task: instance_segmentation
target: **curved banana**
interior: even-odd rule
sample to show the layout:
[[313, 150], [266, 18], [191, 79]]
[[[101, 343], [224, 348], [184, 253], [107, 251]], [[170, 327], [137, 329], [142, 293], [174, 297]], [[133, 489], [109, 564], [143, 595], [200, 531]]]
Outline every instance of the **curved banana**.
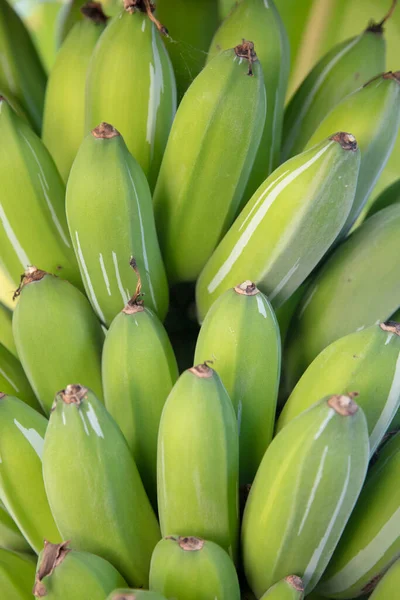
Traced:
[[[31, 552], [31, 548], [30, 546], [23, 536], [2, 502], [0, 500], [0, 548], [16, 552], [27, 553]], [[2, 591], [0, 582], [0, 592]]]
[[178, 368], [171, 344], [163, 326], [154, 313], [143, 305], [143, 301], [139, 300], [134, 297], [114, 319], [107, 333], [102, 354], [102, 376], [106, 408], [120, 427], [131, 450], [147, 493], [154, 507], [157, 508], [157, 440], [160, 418], [166, 399], [178, 377]]
[[77, 600], [104, 600], [105, 596], [116, 587], [126, 585], [124, 579], [111, 564], [99, 556], [85, 552], [80, 552], [68, 547], [70, 542], [64, 542], [57, 544], [44, 540], [44, 547], [38, 558], [36, 574], [34, 579], [33, 594], [36, 598], [44, 597], [48, 600], [72, 599]]
[[164, 596], [155, 592], [147, 590], [135, 589], [115, 589], [107, 598], [107, 600], [167, 600]]
[[205, 364], [186, 370], [180, 377], [171, 392], [164, 407], [159, 428], [157, 462], [158, 505], [162, 536], [175, 535], [186, 535], [201, 536], [218, 544], [227, 551], [232, 558], [236, 559], [238, 540], [238, 469], [239, 465], [238, 446], [238, 433], [235, 414], [231, 401], [217, 373]]
[[13, 355], [0, 343], [0, 391], [7, 394], [14, 395], [31, 407], [41, 412], [41, 408], [22, 367], [17, 358]]
[[239, 480], [242, 485], [251, 483], [273, 435], [281, 361], [281, 346], [279, 328], [274, 312], [268, 300], [251, 281], [247, 281], [227, 291], [217, 300], [208, 313], [202, 325], [197, 341], [194, 362], [199, 364], [209, 359], [220, 377], [232, 401], [238, 419], [239, 441]]
[[66, 182], [73, 162], [86, 132], [84, 123], [85, 117], [85, 98], [86, 76], [89, 62], [96, 44], [105, 27], [107, 18], [102, 11], [101, 4], [94, 2], [88, 2], [81, 7], [84, 19], [75, 24], [59, 51], [49, 76], [45, 98], [42, 139], [52, 156], [62, 178]]
[[9, 600], [31, 600], [32, 596], [32, 587], [35, 576], [35, 563], [30, 556], [10, 551], [4, 548], [0, 548], [0, 593], [2, 598]]
[[309, 140], [306, 149], [313, 146], [324, 139], [332, 131], [343, 129], [349, 131], [356, 137], [361, 153], [360, 169], [354, 202], [340, 236], [344, 238], [360, 214], [388, 159], [395, 143], [400, 123], [400, 71], [395, 73], [389, 72], [375, 78], [337, 104], [327, 115]]
[[354, 137], [346, 133], [337, 133], [313, 148], [291, 159], [277, 169], [260, 187], [238, 217], [213, 254], [203, 270], [197, 283], [196, 295], [198, 315], [201, 323], [213, 302], [227, 289], [246, 279], [252, 280], [269, 299], [275, 309], [279, 307], [294, 293], [322, 258], [341, 230], [352, 205], [357, 181], [360, 159], [360, 154]]
[[52, 159], [41, 141], [24, 121], [18, 117], [4, 99], [0, 97], [0, 135], [2, 142], [0, 148], [0, 176], [2, 183], [2, 190], [0, 202], [0, 251], [1, 261], [12, 278], [18, 282], [21, 273], [29, 266], [36, 263], [51, 271], [56, 272], [76, 285], [81, 285], [78, 267], [68, 233], [64, 204], [65, 188]]
[[232, 560], [222, 548], [213, 542], [194, 537], [185, 537], [174, 535], [169, 535], [160, 541], [153, 552], [150, 570], [150, 589], [158, 592], [169, 598], [175, 598], [181, 600], [240, 600], [240, 592], [237, 574]]
[[[270, 0], [243, 0], [235, 5], [215, 34], [210, 47], [208, 61], [221, 51], [235, 46], [238, 40], [244, 38], [253, 42], [263, 71], [266, 97], [266, 116], [262, 136], [257, 148], [257, 152], [252, 170], [244, 193], [242, 197], [241, 208], [243, 207], [266, 178], [279, 164], [284, 104], [288, 81], [290, 65], [290, 50], [286, 31], [274, 2]], [[260, 131], [263, 126], [259, 125]]]
[[303, 600], [304, 596], [304, 585], [301, 578], [295, 575], [289, 575], [274, 585], [262, 596], [260, 600]]
[[[252, 42], [246, 42], [221, 53], [205, 67], [189, 88], [178, 109], [164, 155], [153, 199], [156, 221], [160, 243], [170, 281], [195, 281], [215, 248], [232, 223], [238, 210], [254, 161], [265, 119], [265, 94], [262, 71]], [[195, 106], [196, 119], [192, 118]]]
[[102, 398], [101, 367], [101, 356], [104, 334], [85, 296], [69, 283], [32, 266], [25, 274], [20, 292], [20, 298], [13, 315], [13, 331], [19, 357], [27, 377], [45, 413], [49, 415], [55, 394], [60, 388], [67, 385], [69, 381], [77, 379], [92, 387], [97, 394]]
[[373, 201], [368, 210], [366, 214], [365, 219], [369, 218], [369, 217], [383, 209], [394, 204], [400, 203], [400, 179], [398, 179], [388, 187]]
[[18, 356], [12, 331], [12, 311], [6, 306], [0, 302], [0, 342], [16, 359]]
[[384, 445], [383, 449], [378, 454], [378, 458], [371, 468], [356, 505], [327, 569], [317, 589], [329, 598], [338, 599], [354, 598], [372, 591], [380, 577], [400, 555], [400, 490], [398, 483], [400, 476], [400, 432]]
[[[70, 385], [57, 394], [46, 433], [43, 456], [43, 472], [47, 495], [55, 519], [64, 539], [69, 539], [76, 549], [94, 553], [109, 561], [123, 576], [130, 586], [147, 587], [151, 554], [161, 535], [157, 521], [145, 492], [135, 463], [120, 429], [102, 404], [91, 391], [81, 385]], [[76, 458], [71, 460], [72, 450]]]
[[42, 472], [42, 454], [47, 421], [44, 417], [21, 401], [14, 397], [0, 394], [0, 498], [9, 514], [29, 544], [37, 554], [40, 551], [44, 537], [50, 536], [54, 539], [61, 539], [49, 507], [44, 486]]
[[336, 249], [313, 279], [292, 320], [286, 343], [284, 362], [286, 373], [293, 387], [307, 367], [324, 348], [339, 338], [389, 318], [400, 305], [400, 281], [398, 275], [398, 256], [400, 252], [400, 204], [385, 208], [364, 223], [341, 245]]
[[385, 574], [382, 579], [378, 584], [373, 593], [370, 597], [370, 600], [387, 600], [390, 598], [395, 598], [397, 593], [400, 588], [400, 557], [389, 569]]
[[142, 275], [141, 283], [147, 306], [156, 312], [161, 320], [165, 317], [168, 306], [168, 290], [166, 276], [160, 253], [155, 226], [150, 190], [141, 168], [126, 147], [123, 137], [110, 124], [102, 123], [83, 139], [68, 180], [66, 202], [68, 225], [87, 294], [94, 310], [101, 321], [108, 326], [132, 296], [138, 283], [138, 271]]
[[335, 395], [323, 399], [290, 423], [280, 432], [267, 449], [250, 492], [245, 508], [242, 527], [242, 548], [245, 572], [248, 583], [258, 598], [288, 573], [297, 573], [303, 580], [306, 595], [310, 593], [322, 575], [346, 525], [362, 487], [368, 464], [369, 446], [366, 419], [362, 411], [349, 396]]
[[86, 131], [89, 131], [103, 121], [113, 124], [123, 135], [129, 150], [141, 166], [153, 190], [176, 109], [176, 83], [171, 63], [162, 38], [166, 30], [154, 17], [151, 12], [148, 0], [124, 0], [124, 10], [113, 18], [96, 46], [88, 70], [86, 96]]
[[343, 394], [351, 390], [357, 390], [357, 403], [364, 411], [367, 421], [369, 433], [370, 455], [372, 456], [386, 432], [400, 405], [400, 323], [390, 322], [374, 325], [341, 338], [332, 343], [317, 356], [305, 372], [289, 397], [278, 419], [277, 430], [278, 432], [296, 417], [334, 389]]

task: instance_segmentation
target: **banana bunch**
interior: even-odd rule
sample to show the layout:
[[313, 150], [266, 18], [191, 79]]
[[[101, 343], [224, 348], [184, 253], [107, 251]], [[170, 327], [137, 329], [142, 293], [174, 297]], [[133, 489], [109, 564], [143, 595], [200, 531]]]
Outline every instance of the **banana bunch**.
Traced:
[[2, 598], [9, 600], [31, 600], [32, 596], [32, 587], [35, 575], [35, 560], [30, 556], [8, 550], [4, 548], [0, 547], [0, 591]]
[[[31, 552], [31, 549], [28, 543], [23, 536], [2, 502], [0, 500], [0, 547], [14, 552], [25, 553]], [[1, 591], [1, 584], [0, 589]]]
[[304, 596], [304, 587], [302, 579], [295, 575], [289, 575], [271, 587], [261, 598], [261, 600], [303, 600]]
[[227, 289], [246, 279], [251, 279], [269, 299], [274, 307], [278, 307], [293, 294], [319, 262], [342, 229], [353, 202], [359, 170], [360, 156], [356, 140], [351, 134], [340, 132], [286, 162], [273, 172], [254, 194], [210, 258], [197, 281], [196, 298], [199, 319], [201, 323], [212, 303]]

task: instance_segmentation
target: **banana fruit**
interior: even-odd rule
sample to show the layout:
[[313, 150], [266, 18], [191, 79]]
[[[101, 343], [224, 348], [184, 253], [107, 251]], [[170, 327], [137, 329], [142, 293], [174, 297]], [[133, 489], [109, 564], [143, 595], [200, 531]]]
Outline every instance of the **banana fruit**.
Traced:
[[288, 81], [290, 65], [290, 54], [289, 43], [286, 31], [274, 2], [270, 0], [245, 0], [237, 3], [214, 35], [209, 51], [208, 61], [221, 51], [233, 47], [242, 37], [254, 43], [264, 76], [266, 100], [266, 117], [262, 135], [255, 160], [242, 201], [242, 208], [266, 178], [280, 163], [280, 152], [284, 104]]
[[[3, 504], [0, 500], [0, 548], [2, 548], [16, 552], [27, 553], [31, 552], [31, 549], [28, 543], [22, 535], [20, 531]], [[1, 590], [1, 583], [0, 585], [0, 592]]]
[[102, 398], [101, 367], [101, 355], [104, 336], [102, 329], [85, 296], [69, 283], [32, 266], [25, 274], [19, 292], [20, 298], [13, 315], [13, 332], [20, 360], [27, 377], [45, 413], [50, 413], [56, 392], [70, 381], [78, 379], [91, 387]]
[[[182, 100], [176, 115], [163, 159], [153, 198], [156, 221], [160, 243], [170, 282], [195, 281], [220, 240], [232, 223], [237, 213], [255, 158], [265, 120], [265, 93], [262, 70], [253, 42], [245, 42], [216, 56], [195, 79]], [[194, 106], [196, 115], [193, 119]]]
[[154, 313], [144, 306], [143, 301], [134, 297], [114, 319], [107, 333], [102, 354], [102, 376], [106, 408], [120, 427], [131, 450], [147, 493], [154, 507], [157, 508], [157, 441], [160, 418], [166, 399], [178, 377], [177, 363], [167, 334], [162, 324]]
[[57, 544], [44, 540], [44, 547], [39, 556], [32, 594], [37, 598], [44, 597], [48, 600], [59, 600], [63, 599], [78, 600], [103, 600], [109, 592], [117, 587], [127, 585], [123, 578], [111, 564], [99, 556], [85, 552], [80, 552], [68, 547], [69, 542], [64, 542]]
[[0, 97], [0, 134], [2, 142], [0, 149], [0, 177], [2, 181], [2, 190], [0, 208], [0, 251], [1, 261], [13, 280], [18, 281], [21, 273], [29, 266], [36, 263], [51, 271], [56, 272], [76, 285], [81, 285], [79, 271], [68, 232], [64, 203], [65, 189], [54, 163], [44, 145], [25, 122], [16, 115], [4, 99]]
[[262, 596], [260, 600], [303, 600], [304, 596], [304, 586], [301, 578], [295, 575], [289, 575], [274, 585]]
[[95, 46], [106, 25], [107, 18], [102, 11], [101, 4], [97, 2], [88, 2], [80, 8], [85, 18], [76, 23], [57, 54], [55, 63], [50, 73], [46, 90], [44, 109], [42, 140], [50, 152], [63, 179], [66, 183], [73, 162], [85, 134], [85, 98], [86, 76], [89, 62]]
[[48, 536], [55, 540], [61, 539], [50, 510], [44, 486], [42, 474], [42, 454], [47, 421], [44, 417], [15, 397], [0, 394], [0, 499], [11, 517], [29, 544], [37, 554], [40, 550], [43, 542], [43, 538]]
[[[93, 553], [109, 561], [122, 575], [130, 586], [147, 587], [151, 554], [160, 537], [158, 523], [145, 492], [136, 466], [122, 433], [103, 405], [89, 389], [79, 385], [70, 385], [57, 394], [46, 433], [43, 456], [43, 472], [47, 495], [55, 520], [64, 539], [69, 539], [75, 549]], [[76, 459], [71, 459], [72, 448]]]
[[240, 592], [237, 574], [232, 560], [222, 548], [215, 543], [194, 537], [185, 537], [174, 535], [170, 535], [161, 540], [157, 545], [152, 556], [150, 572], [150, 589], [158, 592], [169, 598], [178, 600], [240, 600]]
[[35, 575], [35, 563], [30, 556], [20, 554], [0, 547], [0, 593], [2, 598], [9, 600], [31, 600], [32, 596], [32, 587]]
[[317, 356], [305, 372], [289, 397], [279, 417], [276, 430], [279, 431], [301, 413], [306, 410], [322, 397], [335, 390], [339, 393], [345, 394], [350, 390], [358, 390], [357, 403], [364, 411], [367, 421], [369, 434], [370, 454], [372, 456], [386, 432], [400, 405], [400, 323], [388, 322], [374, 325], [341, 338], [332, 343]]
[[[384, 446], [378, 454], [378, 459], [372, 466], [353, 512], [327, 569], [317, 589], [323, 595], [335, 599], [343, 599], [354, 598], [371, 592], [382, 575], [400, 556], [400, 489], [398, 485], [400, 474], [400, 433], [396, 433]], [[387, 596], [387, 600], [392, 600], [392, 596]]]
[[341, 230], [352, 205], [357, 181], [360, 159], [360, 155], [355, 137], [344, 132], [333, 135], [313, 148], [289, 160], [270, 175], [253, 196], [216, 249], [203, 270], [197, 283], [196, 294], [199, 322], [203, 320], [212, 303], [227, 289], [246, 279], [252, 280], [269, 299], [275, 309], [279, 307], [294, 293], [322, 258]]
[[379, 582], [373, 593], [370, 597], [370, 600], [387, 600], [391, 598], [395, 598], [400, 588], [400, 557], [390, 568], [387, 572]]
[[167, 600], [164, 596], [155, 592], [147, 590], [135, 589], [115, 589], [107, 598], [107, 600]]
[[367, 471], [369, 450], [367, 426], [364, 414], [349, 396], [333, 395], [318, 402], [283, 429], [268, 447], [258, 471], [245, 507], [242, 529], [242, 549], [246, 578], [255, 595], [259, 598], [269, 588], [289, 573], [295, 573], [303, 579], [305, 594], [310, 593], [322, 575], [346, 525], [361, 489]]
[[41, 412], [41, 408], [22, 367], [17, 358], [13, 355], [0, 343], [0, 391], [7, 394], [14, 395], [31, 407]]
[[96, 46], [88, 70], [86, 96], [86, 131], [89, 131], [103, 121], [113, 124], [123, 135], [129, 150], [142, 168], [153, 190], [176, 109], [176, 84], [172, 66], [162, 38], [167, 31], [152, 15], [150, 3], [146, 0], [124, 0], [124, 10], [113, 18]]
[[87, 295], [99, 319], [107, 326], [122, 309], [133, 294], [138, 282], [137, 270], [142, 275], [141, 284], [147, 306], [156, 312], [160, 319], [164, 319], [168, 306], [168, 287], [156, 234], [150, 190], [142, 169], [129, 152], [121, 135], [110, 124], [102, 123], [84, 138], [72, 167], [67, 186], [66, 207], [69, 230], [79, 264]]
[[251, 483], [273, 435], [281, 360], [281, 348], [279, 328], [274, 312], [268, 300], [251, 281], [247, 281], [227, 291], [217, 300], [208, 313], [202, 325], [197, 341], [194, 362], [199, 364], [209, 359], [220, 377], [232, 401], [237, 416], [239, 435], [239, 480], [242, 485]]
[[6, 306], [0, 302], [0, 342], [16, 359], [18, 356], [12, 331], [12, 311]]
[[162, 536], [177, 535], [200, 536], [221, 546], [235, 560], [237, 555], [238, 537], [238, 470], [239, 464], [237, 423], [232, 403], [217, 373], [206, 364], [202, 364], [185, 371], [180, 377], [171, 392], [164, 407], [159, 428], [157, 462], [158, 506]]

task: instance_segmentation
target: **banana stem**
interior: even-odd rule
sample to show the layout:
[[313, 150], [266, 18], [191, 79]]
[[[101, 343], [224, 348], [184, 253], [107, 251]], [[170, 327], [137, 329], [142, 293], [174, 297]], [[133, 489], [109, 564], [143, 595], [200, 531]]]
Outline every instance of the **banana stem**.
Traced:
[[129, 12], [135, 12], [135, 10], [139, 10], [146, 13], [148, 17], [154, 24], [158, 30], [162, 35], [168, 36], [168, 31], [166, 27], [160, 23], [153, 14], [155, 8], [155, 4], [149, 0], [124, 0], [124, 9]]
[[379, 24], [380, 27], [384, 27], [383, 26], [386, 22], [386, 21], [390, 19], [395, 9], [397, 4], [397, 0], [392, 0], [392, 4], [388, 12]]

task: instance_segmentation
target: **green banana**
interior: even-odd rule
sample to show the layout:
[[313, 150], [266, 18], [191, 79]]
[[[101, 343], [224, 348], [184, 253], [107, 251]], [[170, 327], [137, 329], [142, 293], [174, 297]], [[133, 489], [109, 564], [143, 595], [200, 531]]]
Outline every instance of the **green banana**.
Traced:
[[[22, 553], [32, 551], [28, 543], [23, 536], [1, 501], [0, 502], [0, 548]], [[0, 592], [1, 590], [1, 582], [0, 584]]]
[[[324, 56], [320, 59], [307, 76], [294, 94], [285, 110], [283, 130], [282, 158], [284, 160], [301, 152], [327, 114], [344, 98], [358, 89], [360, 85], [374, 77], [385, 70], [386, 44], [383, 35], [383, 23], [371, 23], [361, 34], [336, 45]], [[361, 145], [356, 131], [349, 129], [355, 136]], [[370, 126], [369, 121], [364, 127]]]
[[388, 600], [392, 598], [395, 599], [398, 592], [400, 588], [400, 557], [390, 568], [378, 584], [373, 593], [370, 597], [370, 600]]
[[[23, 107], [29, 116], [30, 121], [38, 135], [41, 129], [43, 106], [46, 82], [46, 74], [29, 33], [22, 20], [6, 0], [0, 0], [0, 53], [1, 57], [0, 68], [0, 88], [6, 93], [11, 93]], [[2, 136], [2, 142], [9, 152], [8, 145]]]
[[111, 564], [99, 556], [85, 552], [81, 552], [68, 548], [69, 542], [54, 544], [45, 540], [43, 549], [39, 556], [33, 589], [33, 595], [38, 598], [45, 597], [49, 600], [71, 599], [76, 600], [104, 600], [105, 596], [117, 587], [126, 585], [124, 579]]
[[13, 355], [0, 343], [0, 390], [6, 394], [15, 395], [21, 400], [36, 410], [41, 412], [41, 408], [22, 367], [17, 358]]
[[101, 356], [104, 334], [85, 296], [69, 283], [32, 266], [25, 274], [20, 291], [20, 298], [13, 315], [13, 332], [19, 356], [26, 375], [45, 413], [49, 415], [56, 391], [72, 380], [79, 380], [88, 385], [101, 397], [102, 393], [101, 372]]
[[232, 558], [236, 560], [238, 540], [238, 434], [235, 413], [230, 399], [217, 373], [204, 363], [187, 370], [180, 377], [171, 392], [164, 407], [159, 428], [157, 463], [158, 505], [162, 536], [187, 535], [200, 536], [218, 544], [227, 551]]
[[292, 385], [296, 383], [307, 367], [322, 350], [339, 338], [389, 318], [400, 305], [400, 281], [398, 277], [398, 257], [400, 250], [400, 238], [398, 234], [400, 226], [400, 204], [385, 208], [364, 223], [341, 245], [336, 249], [313, 279], [292, 320], [287, 340], [284, 361], [285, 368]]
[[323, 140], [332, 131], [339, 129], [349, 130], [356, 137], [361, 153], [361, 162], [355, 198], [351, 210], [341, 233], [341, 237], [346, 235], [360, 214], [393, 149], [400, 123], [400, 71], [395, 73], [389, 72], [375, 78], [337, 104], [327, 115], [309, 140], [306, 149]]
[[168, 600], [163, 596], [155, 592], [147, 590], [135, 589], [116, 589], [108, 596], [107, 600]]
[[157, 508], [157, 437], [162, 410], [168, 395], [178, 377], [177, 363], [167, 334], [162, 324], [153, 312], [144, 306], [143, 301], [133, 298], [113, 321], [106, 337], [102, 355], [102, 374], [105, 403], [107, 410], [119, 425], [132, 452], [146, 491], [154, 507]]
[[21, 272], [34, 263], [43, 265], [44, 268], [60, 274], [75, 284], [80, 285], [79, 271], [68, 234], [64, 203], [65, 189], [59, 174], [46, 148], [25, 122], [17, 116], [4, 99], [0, 97], [0, 134], [2, 142], [0, 149], [0, 176], [2, 183], [2, 191], [0, 207], [0, 249], [1, 261], [12, 278], [18, 282]]
[[[170, 281], [195, 281], [220, 240], [232, 223], [238, 210], [253, 164], [265, 119], [265, 95], [262, 70], [251, 41], [221, 53], [210, 62], [193, 82], [179, 106], [164, 155], [153, 199], [156, 221], [160, 243]], [[196, 114], [193, 119], [194, 105]]]
[[184, 537], [171, 535], [161, 540], [157, 545], [152, 556], [150, 571], [150, 589], [163, 594], [168, 598], [179, 600], [240, 600], [240, 592], [238, 580], [234, 565], [231, 559], [223, 549], [215, 543], [194, 537]]
[[[387, 442], [378, 454], [378, 458], [371, 468], [357, 503], [326, 571], [321, 580], [317, 590], [330, 598], [354, 598], [372, 591], [380, 577], [400, 555], [400, 490], [398, 483], [400, 476], [400, 432]], [[386, 600], [392, 600], [389, 595]]]
[[[208, 61], [221, 51], [233, 47], [240, 39], [244, 38], [253, 42], [263, 71], [266, 97], [266, 117], [261, 139], [257, 146], [255, 160], [241, 203], [242, 208], [266, 178], [279, 164], [284, 104], [288, 81], [290, 65], [290, 52], [287, 34], [275, 4], [272, 0], [244, 0], [236, 4], [215, 34], [210, 47]], [[263, 125], [257, 125], [260, 130]]]
[[346, 133], [337, 133], [313, 148], [289, 160], [278, 168], [257, 191], [240, 214], [213, 254], [203, 270], [197, 283], [196, 295], [198, 315], [201, 322], [213, 302], [226, 290], [247, 278], [252, 280], [277, 308], [287, 300], [303, 282], [327, 251], [344, 225], [354, 197], [360, 161], [360, 155], [354, 136]]
[[365, 218], [368, 218], [377, 212], [391, 205], [400, 203], [400, 179], [398, 179], [383, 191], [373, 202], [370, 206], [366, 214]]
[[151, 13], [151, 3], [147, 0], [124, 0], [124, 10], [113, 18], [95, 48], [88, 70], [86, 96], [86, 130], [94, 129], [102, 120], [113, 124], [123, 135], [129, 150], [141, 166], [153, 190], [176, 109], [176, 84], [172, 66], [161, 35], [167, 32]]
[[242, 529], [242, 546], [244, 565], [247, 580], [256, 596], [260, 597], [270, 587], [284, 577], [286, 573], [295, 573], [302, 577], [306, 594], [312, 591], [323, 573], [336, 546], [361, 490], [368, 464], [369, 445], [366, 419], [362, 411], [349, 396], [335, 395], [321, 400], [285, 427], [272, 442], [268, 448], [258, 471], [245, 507]]
[[107, 18], [102, 11], [101, 4], [94, 2], [88, 2], [82, 6], [81, 10], [85, 18], [75, 24], [59, 51], [54, 65], [50, 73], [46, 90], [43, 120], [42, 140], [50, 152], [63, 179], [66, 183], [73, 162], [85, 134], [85, 97], [86, 77], [88, 66], [94, 47], [105, 27]]
[[142, 276], [141, 283], [147, 306], [156, 312], [160, 319], [164, 319], [168, 306], [168, 287], [156, 234], [150, 190], [142, 169], [127, 149], [123, 137], [110, 124], [102, 123], [84, 138], [72, 167], [67, 187], [66, 207], [69, 230], [88, 297], [98, 317], [107, 327], [134, 293], [138, 280], [137, 269]]
[[278, 432], [301, 413], [306, 410], [320, 398], [334, 390], [344, 394], [349, 390], [358, 390], [357, 403], [364, 411], [367, 421], [369, 433], [370, 455], [374, 453], [393, 419], [400, 405], [400, 323], [390, 322], [374, 325], [341, 338], [332, 343], [317, 356], [305, 372], [289, 397], [280, 415], [277, 425]]
[[260, 600], [303, 600], [304, 596], [304, 586], [301, 578], [295, 575], [291, 575], [286, 577], [274, 585], [262, 596]]
[[29, 556], [13, 552], [4, 548], [0, 548], [0, 593], [2, 598], [9, 600], [30, 600], [32, 597], [32, 587], [35, 576], [35, 563]]
[[[46, 433], [43, 455], [43, 472], [47, 495], [56, 522], [64, 539], [70, 539], [75, 549], [94, 553], [109, 561], [123, 576], [130, 585], [141, 587], [147, 586], [151, 554], [160, 537], [160, 532], [156, 518], [146, 495], [135, 463], [120, 429], [102, 404], [91, 391], [81, 385], [70, 385], [57, 395]], [[71, 460], [71, 450], [77, 458]]]
[[239, 480], [241, 485], [251, 483], [273, 435], [280, 372], [281, 348], [279, 326], [269, 301], [252, 282], [247, 281], [224, 293], [214, 304], [203, 323], [197, 342], [194, 363], [199, 364], [209, 359], [213, 361], [213, 367], [218, 373], [232, 401], [238, 419], [239, 439]]
[[12, 311], [6, 306], [0, 302], [0, 342], [16, 359], [18, 356], [13, 336], [12, 329]]
[[170, 0], [157, 0], [155, 14], [160, 21], [168, 23], [168, 35], [166, 39], [166, 45], [173, 67], [176, 79], [178, 99], [182, 98], [188, 87], [204, 66], [209, 46], [213, 35], [218, 26], [218, 4], [217, 0]]
[[43, 543], [43, 538], [49, 536], [53, 539], [61, 539], [48, 504], [42, 476], [42, 453], [47, 421], [44, 417], [15, 397], [0, 394], [0, 498], [9, 514], [33, 550], [38, 553]]

